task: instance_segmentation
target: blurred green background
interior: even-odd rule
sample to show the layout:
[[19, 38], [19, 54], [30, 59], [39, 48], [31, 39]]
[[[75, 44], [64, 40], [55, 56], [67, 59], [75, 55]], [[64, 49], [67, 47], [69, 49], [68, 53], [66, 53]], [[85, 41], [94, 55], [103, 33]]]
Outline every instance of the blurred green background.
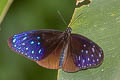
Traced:
[[8, 46], [7, 41], [10, 36], [17, 33], [22, 32], [33, 30], [44, 29], [52, 29], [63, 30], [67, 27], [63, 22], [59, 15], [58, 16], [57, 10], [59, 10], [64, 17], [67, 23], [68, 24], [72, 16], [75, 6], [75, 0], [14, 0], [14, 1], [9, 9], [7, 14], [4, 19], [1, 25], [0, 26], [0, 80], [56, 80], [57, 78], [57, 70], [52, 70], [46, 69], [27, 59], [22, 56], [15, 54], [15, 52], [11, 51], [9, 47]]

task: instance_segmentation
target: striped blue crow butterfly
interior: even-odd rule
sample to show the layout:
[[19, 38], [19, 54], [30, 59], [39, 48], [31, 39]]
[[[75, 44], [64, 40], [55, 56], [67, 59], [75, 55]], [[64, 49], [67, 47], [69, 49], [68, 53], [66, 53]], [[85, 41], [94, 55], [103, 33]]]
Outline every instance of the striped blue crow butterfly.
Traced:
[[81, 70], [95, 67], [99, 66], [102, 62], [104, 57], [103, 52], [103, 51], [97, 44], [85, 37], [79, 34], [75, 34], [70, 32], [72, 31], [71, 27], [67, 27], [67, 29], [63, 32], [55, 30], [42, 30], [25, 32], [11, 36], [8, 41], [8, 44], [11, 49], [19, 54], [20, 54], [34, 61], [41, 66], [46, 68], [53, 69], [61, 69], [66, 72], [75, 72]]

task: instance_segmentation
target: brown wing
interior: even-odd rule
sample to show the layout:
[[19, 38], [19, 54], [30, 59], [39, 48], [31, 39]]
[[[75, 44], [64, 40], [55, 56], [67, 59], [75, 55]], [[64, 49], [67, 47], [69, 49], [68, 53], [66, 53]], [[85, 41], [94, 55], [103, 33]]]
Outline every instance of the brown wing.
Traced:
[[54, 47], [56, 47], [48, 56], [43, 59], [39, 61], [37, 61], [38, 64], [46, 68], [53, 69], [59, 69], [59, 67], [60, 55], [62, 50], [63, 44], [62, 45], [63, 42], [58, 43], [60, 44], [56, 44], [56, 46]]

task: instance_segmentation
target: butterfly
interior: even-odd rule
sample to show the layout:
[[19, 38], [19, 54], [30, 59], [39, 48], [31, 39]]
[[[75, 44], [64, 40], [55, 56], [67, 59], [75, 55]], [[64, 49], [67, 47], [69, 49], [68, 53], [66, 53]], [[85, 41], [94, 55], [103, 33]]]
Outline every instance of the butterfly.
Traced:
[[75, 72], [77, 71], [86, 69], [95, 67], [100, 66], [103, 61], [104, 56], [103, 51], [97, 44], [85, 37], [81, 35], [77, 34], [71, 33], [72, 30], [71, 27], [67, 27], [67, 28], [64, 32], [55, 30], [42, 30], [25, 32], [11, 36], [8, 41], [8, 44], [11, 49], [19, 54], [20, 54], [34, 61], [41, 66], [46, 68], [53, 69], [61, 69], [66, 72]]

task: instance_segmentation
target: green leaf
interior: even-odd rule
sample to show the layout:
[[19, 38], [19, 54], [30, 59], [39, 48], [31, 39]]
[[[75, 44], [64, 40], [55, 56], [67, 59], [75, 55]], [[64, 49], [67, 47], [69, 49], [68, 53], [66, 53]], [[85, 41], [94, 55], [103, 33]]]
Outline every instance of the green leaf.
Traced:
[[8, 9], [13, 1], [14, 0], [0, 0], [0, 25], [5, 15], [8, 10]]
[[104, 53], [104, 60], [102, 65], [96, 68], [88, 69], [89, 70], [84, 70], [73, 73], [68, 73], [61, 70], [59, 71], [58, 80], [119, 80], [120, 74], [120, 38], [120, 1], [118, 0], [108, 0], [110, 1], [104, 0], [92, 0], [92, 2], [88, 5], [90, 6], [82, 6], [78, 8], [76, 8], [74, 14], [73, 18], [72, 22], [73, 21], [80, 15], [79, 19], [78, 19], [71, 25], [73, 34], [74, 33], [77, 33], [85, 36], [92, 40], [96, 43], [103, 49]]

